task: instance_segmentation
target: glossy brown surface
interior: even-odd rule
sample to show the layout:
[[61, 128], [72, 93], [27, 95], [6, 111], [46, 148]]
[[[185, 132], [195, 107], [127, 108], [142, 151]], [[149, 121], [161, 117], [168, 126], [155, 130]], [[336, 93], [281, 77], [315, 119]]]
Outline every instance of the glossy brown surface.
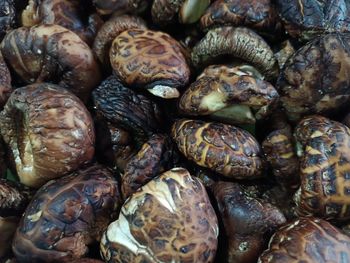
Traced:
[[106, 21], [100, 29], [94, 41], [93, 50], [97, 56], [103, 66], [105, 67], [110, 64], [109, 53], [110, 48], [114, 39], [121, 33], [126, 30], [136, 28], [142, 29], [146, 29], [146, 24], [140, 17], [125, 15], [120, 16], [115, 16]]
[[131, 132], [136, 140], [143, 145], [144, 140], [151, 134], [161, 129], [162, 123], [162, 115], [159, 106], [154, 102], [145, 96], [137, 93], [121, 84], [113, 75], [101, 83], [99, 87], [94, 90], [92, 95], [96, 111], [112, 124]]
[[9, 97], [12, 91], [11, 80], [11, 75], [7, 65], [2, 55], [1, 50], [0, 52], [0, 109], [2, 109]]
[[315, 218], [299, 218], [287, 224], [279, 229], [270, 240], [269, 248], [260, 257], [257, 263], [285, 263], [308, 262], [326, 263], [327, 262], [350, 262], [350, 238], [343, 234], [336, 228], [326, 221]]
[[174, 146], [171, 140], [168, 136], [161, 134], [153, 134], [149, 139], [142, 147], [135, 156], [133, 156], [127, 164], [123, 175], [122, 176], [122, 185], [121, 187], [124, 200], [128, 197], [138, 189], [150, 181], [161, 173], [172, 168], [174, 164], [175, 159]]
[[36, 194], [32, 201], [29, 205], [21, 221], [12, 245], [14, 254], [20, 262], [71, 262], [75, 259], [82, 257], [88, 252], [88, 245], [100, 239], [102, 233], [110, 222], [116, 217], [116, 213], [120, 203], [120, 197], [118, 189], [118, 184], [111, 171], [99, 165], [95, 165], [80, 170], [68, 176], [62, 178], [56, 181], [51, 181], [41, 188]]
[[39, 187], [52, 178], [60, 177], [76, 169], [80, 166], [90, 161], [94, 154], [94, 149], [95, 137], [93, 123], [90, 114], [80, 100], [70, 92], [58, 86], [50, 84], [34, 84], [25, 87], [16, 89], [12, 94], [0, 115], [0, 121], [2, 125], [0, 128], [1, 134], [8, 148], [13, 165], [16, 169], [21, 182], [26, 185], [34, 187]]
[[276, 207], [270, 204], [265, 201], [253, 198], [245, 193], [241, 187], [237, 183], [223, 182], [218, 182], [211, 187], [216, 200], [218, 204], [219, 213], [224, 225], [224, 231], [228, 242], [227, 246], [228, 256], [227, 262], [232, 263], [255, 263], [267, 243], [269, 238], [278, 227], [287, 221], [281, 211]]
[[217, 26], [229, 25], [236, 26], [245, 26], [260, 31], [268, 31], [272, 32], [280, 29], [281, 26], [278, 17], [276, 9], [271, 0], [255, 0], [251, 1], [231, 0], [219, 0], [213, 2], [202, 17], [201, 20], [201, 27], [205, 29]]
[[281, 98], [282, 104], [291, 120], [297, 121], [304, 115], [315, 113], [327, 113], [338, 108], [346, 103], [350, 97], [350, 81], [349, 77], [350, 71], [350, 47], [344, 43], [350, 42], [350, 34], [327, 34], [313, 40], [295, 52], [293, 56], [286, 62], [278, 80], [277, 85]]
[[250, 114], [250, 116], [240, 116], [235, 119], [236, 116], [224, 116], [228, 119], [233, 118], [232, 122], [241, 123], [254, 123], [257, 119], [261, 119], [267, 116], [272, 110], [278, 99], [278, 94], [274, 87], [269, 83], [256, 77], [251, 73], [244, 70], [244, 66], [240, 67], [229, 66], [211, 65], [205, 69], [203, 73], [190, 86], [183, 94], [179, 102], [179, 107], [183, 114], [196, 116], [213, 114], [231, 106], [245, 106]]
[[350, 32], [350, 1], [339, 1], [325, 0], [321, 1], [315, 0], [277, 0], [276, 3], [281, 18], [287, 31], [292, 37], [308, 40], [323, 33], [338, 32]]
[[[113, 42], [110, 52], [110, 60], [115, 73], [121, 81], [130, 86], [145, 88], [147, 89], [168, 87], [171, 89], [181, 88], [187, 84], [189, 80], [190, 70], [182, 51], [180, 44], [167, 34], [157, 31], [135, 29], [131, 29], [121, 33]], [[162, 97], [168, 97], [167, 94], [158, 94]]]
[[284, 186], [288, 188], [294, 188], [298, 187], [299, 181], [299, 161], [297, 156], [294, 150], [294, 142], [292, 133], [292, 129], [288, 124], [284, 127], [276, 130], [270, 133], [264, 140], [262, 144], [262, 148], [264, 152], [265, 156], [271, 167], [274, 175], [277, 181]]
[[49, 82], [56, 83], [70, 90], [83, 100], [86, 101], [90, 95], [91, 90], [97, 86], [100, 81], [100, 71], [96, 60], [92, 52], [85, 42], [84, 42], [74, 33], [58, 25], [41, 25], [28, 28], [22, 27], [14, 30], [7, 34], [0, 46], [3, 55], [10, 68], [14, 71], [21, 80], [26, 83], [34, 83]]
[[299, 146], [300, 156], [300, 171], [301, 185], [295, 197], [298, 208], [298, 213], [302, 215], [312, 215], [328, 219], [346, 220], [350, 218], [350, 186], [349, 182], [350, 176], [350, 156], [349, 152], [350, 136], [350, 129], [344, 125], [321, 116], [310, 116], [302, 120], [295, 129], [295, 136]]
[[0, 0], [0, 41], [1, 41], [5, 34], [12, 29], [15, 24], [16, 11], [15, 6], [14, 0]]
[[24, 10], [24, 15], [31, 7], [33, 5], [31, 12], [37, 16], [36, 20], [24, 19], [22, 21], [24, 26], [33, 26], [37, 24], [54, 24], [59, 25], [70, 30], [74, 32], [82, 38], [86, 43], [91, 44], [99, 28], [103, 23], [100, 17], [96, 14], [89, 14], [86, 5], [81, 5], [82, 1], [78, 0], [38, 0], [34, 6], [30, 1], [25, 12]]
[[252, 179], [263, 175], [264, 164], [261, 158], [262, 152], [260, 146], [253, 136], [245, 130], [232, 126], [220, 123], [208, 122], [197, 120], [190, 120], [182, 119], [177, 121], [173, 124], [171, 134], [181, 153], [185, 155], [189, 160], [194, 161], [197, 165], [208, 168], [229, 178], [244, 179]]
[[20, 216], [24, 211], [27, 205], [31, 199], [34, 193], [34, 191], [18, 183], [12, 182], [6, 179], [0, 178], [0, 217], [16, 216]]
[[119, 14], [128, 13], [137, 13], [142, 11], [146, 8], [148, 4], [148, 0], [93, 0], [93, 2], [97, 9], [99, 13], [100, 13], [104, 15], [110, 14], [115, 12], [116, 14], [121, 13]]
[[199, 180], [193, 177], [184, 168], [176, 168], [164, 173], [144, 186], [127, 200], [122, 207], [118, 220], [110, 224], [103, 236], [101, 242], [101, 254], [106, 262], [131, 262], [135, 263], [172, 262], [213, 262], [217, 246], [218, 227], [217, 219], [204, 187]]
[[[241, 59], [256, 67], [259, 71], [269, 79], [277, 77], [278, 73], [278, 64], [271, 49], [264, 39], [250, 29], [243, 27], [222, 26], [208, 31], [204, 38], [199, 42], [196, 45], [193, 49], [191, 55], [193, 64], [198, 67], [209, 64], [214, 60], [220, 56], [226, 55], [227, 56], [231, 56], [237, 59]], [[235, 61], [232, 57], [231, 61], [228, 57], [227, 62], [231, 62]]]

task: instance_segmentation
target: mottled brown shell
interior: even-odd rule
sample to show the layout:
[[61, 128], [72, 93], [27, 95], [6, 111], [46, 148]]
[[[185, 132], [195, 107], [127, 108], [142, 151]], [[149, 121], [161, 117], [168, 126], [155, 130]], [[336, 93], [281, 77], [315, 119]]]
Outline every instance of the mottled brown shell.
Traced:
[[4, 109], [0, 114], [1, 134], [9, 150], [13, 164], [22, 183], [32, 187], [39, 187], [49, 180], [63, 175], [75, 170], [80, 166], [90, 161], [94, 154], [94, 150], [95, 136], [92, 118], [82, 102], [77, 97], [67, 90], [55, 85], [49, 84], [34, 84], [25, 87], [16, 89], [11, 95]]
[[294, 188], [298, 187], [299, 183], [299, 161], [297, 156], [294, 150], [294, 144], [291, 126], [287, 125], [284, 128], [275, 130], [269, 134], [265, 139], [262, 144], [262, 148], [267, 160], [271, 166], [274, 175], [277, 181], [284, 186], [288, 188]]
[[205, 69], [203, 73], [198, 77], [196, 81], [192, 83], [182, 96], [179, 103], [180, 110], [185, 114], [196, 116], [213, 114], [226, 109], [231, 106], [244, 106], [251, 115], [250, 117], [238, 116], [235, 121], [235, 116], [227, 116], [227, 118], [231, 118], [237, 123], [254, 123], [256, 119], [261, 119], [266, 117], [274, 107], [279, 96], [274, 87], [269, 83], [263, 80], [256, 78], [250, 74], [246, 73], [241, 67], [213, 65]]
[[93, 0], [93, 4], [95, 5], [98, 12], [103, 15], [106, 15], [114, 13], [116, 14], [133, 13], [137, 13], [141, 12], [147, 8], [149, 0]]
[[118, 189], [118, 184], [111, 171], [99, 165], [95, 165], [83, 169], [56, 181], [51, 181], [41, 188], [37, 193], [28, 207], [21, 221], [13, 242], [13, 251], [15, 255], [20, 262], [71, 262], [75, 259], [83, 257], [88, 251], [88, 245], [94, 242], [94, 240], [99, 241], [102, 233], [110, 222], [116, 217], [116, 213], [120, 203], [120, 197]]
[[295, 136], [299, 146], [300, 164], [300, 171], [301, 185], [295, 197], [298, 208], [299, 215], [312, 215], [328, 219], [346, 220], [350, 218], [350, 147], [350, 129], [342, 124], [328, 119], [321, 116], [311, 116], [302, 120], [295, 129]]
[[101, 240], [101, 254], [106, 262], [125, 262], [141, 263], [166, 262], [213, 262], [216, 254], [218, 230], [217, 219], [205, 189], [198, 179], [194, 178], [184, 168], [177, 168], [164, 173], [159, 177], [151, 181], [130, 197], [123, 205], [118, 220], [109, 225]]
[[229, 25], [236, 26], [245, 26], [260, 31], [274, 32], [279, 31], [281, 27], [275, 7], [271, 0], [255, 0], [251, 1], [231, 0], [218, 0], [213, 3], [206, 11], [201, 20], [201, 28], [206, 29], [217, 26]]
[[93, 50], [104, 67], [110, 66], [109, 51], [113, 41], [119, 34], [126, 30], [135, 28], [142, 29], [146, 29], [146, 23], [140, 17], [125, 15], [120, 16], [114, 16], [104, 23], [98, 32], [93, 44]]
[[6, 63], [5, 62], [1, 52], [0, 50], [0, 110], [2, 110], [10, 95], [12, 91], [11, 80], [11, 75]]
[[111, 76], [102, 82], [100, 86], [94, 90], [92, 95], [94, 104], [95, 110], [109, 122], [115, 126], [120, 127], [132, 133], [133, 137], [141, 146], [149, 136], [157, 131], [161, 130], [163, 123], [161, 110], [157, 103], [156, 103], [144, 95], [136, 93], [135, 91], [126, 87], [117, 80], [115, 76]]
[[34, 193], [34, 191], [18, 183], [12, 182], [6, 179], [0, 178], [0, 217], [16, 216], [20, 216], [24, 211], [24, 210], [31, 199]]
[[216, 59], [221, 56], [232, 56], [232, 58], [228, 57], [225, 61], [232, 62], [238, 59], [244, 60], [255, 67], [264, 75], [269, 79], [277, 78], [278, 72], [278, 64], [273, 52], [265, 40], [253, 31], [244, 27], [240, 27], [222, 26], [208, 31], [204, 38], [193, 48], [191, 55], [193, 64], [197, 67], [201, 67], [212, 63]]
[[7, 34], [0, 46], [1, 51], [6, 61], [19, 78], [17, 81], [21, 80], [26, 83], [34, 83], [49, 82], [56, 83], [65, 88], [69, 89], [84, 101], [86, 101], [90, 95], [91, 90], [97, 86], [100, 81], [100, 72], [98, 64], [92, 52], [85, 42], [82, 41], [75, 33], [57, 25], [41, 25], [28, 28], [22, 27], [14, 30]]
[[350, 1], [314, 0], [277, 0], [276, 2], [279, 13], [286, 30], [292, 37], [304, 40], [308, 40], [324, 33], [339, 32], [350, 32]]
[[168, 136], [161, 134], [153, 134], [150, 138], [142, 147], [135, 156], [131, 158], [127, 164], [123, 175], [122, 176], [122, 185], [121, 187], [124, 200], [141, 187], [150, 181], [161, 173], [172, 168], [173, 168], [174, 154], [174, 146], [171, 140]]
[[223, 222], [225, 235], [227, 239], [228, 263], [255, 263], [262, 252], [269, 239], [272, 234], [278, 227], [287, 221], [281, 211], [276, 207], [270, 204], [265, 201], [253, 198], [246, 194], [241, 187], [237, 183], [225, 182], [217, 182], [212, 187], [213, 193], [218, 204], [219, 213]]
[[[138, 87], [157, 90], [165, 86], [174, 89], [183, 87], [189, 82], [190, 70], [185, 57], [182, 52], [182, 48], [178, 42], [165, 33], [148, 30], [131, 29], [121, 33], [113, 42], [110, 52], [110, 60], [115, 73], [121, 81], [130, 86]], [[165, 97], [162, 93], [157, 95]]]
[[350, 47], [344, 43], [350, 42], [350, 34], [328, 34], [317, 38], [307, 44], [298, 50], [286, 63], [279, 77], [277, 84], [278, 90], [280, 94], [282, 104], [291, 120], [298, 121], [303, 116], [315, 113], [326, 113], [335, 110], [349, 101], [350, 95]]
[[[22, 22], [23, 26], [30, 27], [40, 23], [41, 24], [56, 24], [75, 32], [79, 37], [90, 45], [93, 41], [99, 28], [103, 23], [102, 19], [96, 14], [89, 14], [85, 4], [84, 6], [81, 0], [37, 0], [35, 4], [29, 2], [27, 7], [24, 13], [24, 17], [26, 17], [26, 13], [29, 9], [36, 17], [36, 19], [23, 19]], [[86, 19], [87, 23], [83, 23]]]
[[315, 262], [319, 263], [334, 262], [350, 262], [350, 238], [345, 235], [329, 223], [321, 219], [313, 218], [299, 218], [282, 227], [274, 234], [270, 241], [269, 247], [259, 258], [258, 263], [284, 263], [307, 262]]
[[264, 163], [261, 157], [262, 153], [261, 149], [258, 143], [252, 135], [246, 131], [236, 127], [220, 123], [206, 122], [198, 120], [189, 120], [183, 119], [175, 122], [172, 127], [172, 136], [176, 143], [181, 153], [185, 155], [189, 160], [194, 161], [197, 165], [208, 168], [229, 178], [244, 179], [252, 179], [263, 175]]

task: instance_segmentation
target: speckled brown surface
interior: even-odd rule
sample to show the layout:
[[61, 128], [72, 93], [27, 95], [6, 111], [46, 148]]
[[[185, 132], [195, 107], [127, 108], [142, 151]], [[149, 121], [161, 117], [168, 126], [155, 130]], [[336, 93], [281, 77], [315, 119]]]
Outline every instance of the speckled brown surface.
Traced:
[[298, 208], [298, 213], [302, 215], [312, 215], [328, 219], [347, 220], [350, 218], [350, 186], [349, 182], [350, 176], [350, 156], [349, 152], [350, 136], [350, 129], [344, 125], [321, 116], [310, 116], [302, 120], [295, 129], [295, 136], [301, 148], [300, 169], [301, 186], [296, 194], [295, 198]]
[[320, 1], [316, 0], [277, 0], [276, 3], [280, 16], [289, 35], [293, 37], [302, 39], [303, 40], [309, 40], [316, 36], [324, 33], [337, 32], [350, 32], [350, 1], [340, 1], [324, 0]]
[[0, 52], [0, 109], [2, 109], [10, 95], [12, 91], [11, 80], [11, 75], [7, 65], [2, 55], [1, 50]]
[[229, 178], [242, 179], [250, 179], [259, 177], [263, 175], [264, 163], [262, 159], [262, 152], [260, 146], [253, 136], [248, 132], [242, 129], [233, 126], [220, 123], [208, 122], [197, 120], [190, 120], [182, 119], [176, 121], [172, 127], [172, 136], [176, 143], [181, 153], [185, 155], [189, 160], [194, 161], [197, 165], [208, 168]]
[[127, 200], [122, 207], [118, 220], [109, 225], [101, 240], [101, 254], [106, 262], [132, 262], [136, 263], [171, 262], [213, 262], [217, 246], [218, 227], [217, 219], [204, 187], [197, 178], [191, 177], [187, 170], [180, 168], [176, 168], [164, 173], [144, 186]]
[[16, 169], [20, 179], [23, 184], [34, 187], [39, 187], [52, 178], [60, 177], [69, 172], [73, 171], [83, 164], [89, 162], [92, 158], [94, 154], [94, 149], [95, 137], [92, 119], [84, 105], [77, 97], [67, 90], [52, 84], [34, 84], [21, 88], [17, 89], [13, 92], [4, 109], [0, 114], [0, 120], [2, 124], [0, 128], [1, 133], [10, 153], [13, 164]]
[[320, 263], [333, 262], [350, 262], [350, 238], [326, 221], [315, 218], [299, 218], [290, 222], [278, 230], [270, 240], [269, 248], [260, 257], [257, 263], [284, 263], [307, 262], [316, 262]]
[[0, 46], [1, 51], [8, 65], [24, 83], [34, 83], [49, 82], [56, 83], [63, 87], [69, 89], [84, 101], [88, 100], [91, 90], [97, 86], [100, 80], [100, 70], [96, 60], [90, 48], [74, 33], [58, 25], [41, 25], [28, 28], [26, 27], [17, 28], [6, 35]]
[[123, 197], [125, 199], [128, 197], [138, 189], [150, 181], [161, 173], [174, 167], [174, 161], [176, 161], [174, 145], [171, 140], [167, 135], [161, 134], [153, 134], [149, 139], [142, 147], [135, 156], [133, 156], [127, 164], [124, 172], [122, 176], [122, 186], [121, 186]]
[[281, 102], [291, 120], [298, 121], [303, 116], [315, 113], [325, 114], [335, 110], [345, 104], [350, 99], [350, 81], [349, 77], [350, 71], [350, 46], [347, 44], [350, 40], [350, 34], [327, 34], [313, 40], [296, 51], [287, 61], [277, 81], [277, 88], [281, 97]]
[[103, 25], [99, 31], [94, 41], [93, 46], [93, 50], [103, 66], [106, 67], [110, 65], [109, 52], [111, 46], [114, 39], [121, 33], [126, 30], [134, 28], [146, 29], [146, 23], [139, 17], [127, 15], [120, 16], [115, 16], [111, 18], [106, 22]]
[[23, 216], [13, 242], [13, 250], [15, 255], [20, 262], [71, 262], [75, 259], [82, 257], [89, 251], [87, 245], [99, 240], [106, 226], [116, 217], [116, 213], [120, 203], [120, 198], [117, 181], [115, 180], [111, 171], [99, 165], [95, 165], [80, 170], [56, 181], [51, 181], [41, 188], [36, 194]]
[[[245, 67], [220, 65], [211, 65], [205, 69], [203, 73], [198, 77], [196, 81], [192, 83], [182, 96], [179, 102], [179, 107], [182, 113], [189, 115], [208, 115], [219, 111], [227, 107], [234, 105], [243, 105], [248, 107], [255, 113], [252, 113], [252, 119], [244, 121], [254, 123], [256, 119], [261, 119], [270, 114], [279, 96], [274, 87], [269, 83], [254, 76], [250, 73], [244, 70]], [[240, 123], [239, 118], [237, 116], [237, 123]], [[235, 119], [234, 115], [231, 119]]]
[[131, 29], [121, 33], [113, 42], [110, 52], [110, 60], [115, 73], [121, 81], [130, 86], [145, 88], [149, 89], [158, 86], [168, 86], [172, 88], [180, 88], [186, 85], [189, 80], [190, 70], [183, 53], [180, 44], [166, 33], [158, 32], [149, 30]]
[[271, 0], [255, 0], [251, 1], [231, 0], [217, 0], [219, 1], [214, 1], [201, 18], [201, 27], [205, 29], [226, 25], [239, 26], [245, 26], [260, 31], [267, 31], [274, 32], [281, 30], [281, 25], [279, 21], [278, 15], [274, 5]]

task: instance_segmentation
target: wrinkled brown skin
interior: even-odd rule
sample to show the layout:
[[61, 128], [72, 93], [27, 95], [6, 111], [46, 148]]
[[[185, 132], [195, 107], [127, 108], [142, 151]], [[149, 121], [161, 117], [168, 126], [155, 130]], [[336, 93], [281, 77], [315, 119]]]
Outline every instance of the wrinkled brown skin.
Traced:
[[[23, 26], [31, 27], [37, 24], [54, 24], [59, 25], [68, 29], [76, 33], [83, 40], [90, 45], [93, 41], [99, 28], [102, 26], [103, 22], [101, 18], [96, 14], [85, 15], [89, 17], [86, 18], [84, 16], [86, 12], [82, 5], [83, 1], [79, 0], [37, 0], [36, 4], [32, 7], [35, 7], [30, 11], [37, 16], [35, 20], [24, 19], [22, 20]], [[32, 3], [29, 3], [28, 9], [31, 7]], [[85, 18], [87, 21], [88, 22], [84, 23]]]
[[273, 52], [265, 40], [252, 30], [244, 27], [240, 27], [222, 26], [208, 31], [204, 38], [193, 48], [191, 55], [193, 64], [197, 67], [202, 67], [209, 64], [220, 56], [229, 55], [237, 59], [242, 59], [255, 67], [264, 75], [266, 75], [267, 79], [275, 79], [278, 75], [278, 64]]
[[299, 185], [299, 161], [297, 156], [294, 151], [294, 144], [292, 132], [292, 128], [287, 124], [284, 128], [275, 130], [269, 134], [265, 139], [262, 144], [262, 148], [266, 158], [270, 165], [272, 169], [274, 175], [279, 184], [289, 189], [296, 189]]
[[232, 126], [220, 123], [208, 122], [197, 120], [190, 120], [182, 119], [177, 121], [173, 124], [171, 132], [172, 137], [176, 143], [179, 150], [183, 154], [191, 161], [195, 162], [199, 166], [208, 168], [229, 178], [242, 179], [251, 179], [263, 176], [264, 162], [262, 159], [262, 152], [258, 143], [252, 135], [245, 130]]
[[1, 232], [0, 239], [0, 260], [1, 262], [5, 262], [5, 261], [4, 257], [11, 253], [11, 243], [19, 222], [20, 218], [18, 217], [1, 217], [0, 215], [0, 234]]
[[166, 24], [172, 21], [176, 16], [180, 8], [185, 1], [186, 0], [154, 0], [152, 6], [152, 11], [151, 9], [152, 15], [152, 19], [155, 24], [162, 25]]
[[333, 121], [321, 116], [310, 116], [302, 120], [297, 126], [295, 130], [295, 137], [300, 146], [302, 151], [300, 159], [300, 171], [301, 185], [295, 196], [295, 200], [298, 207], [298, 213], [301, 215], [311, 215], [327, 219], [342, 221], [350, 219], [350, 196], [349, 192], [350, 166], [350, 129], [341, 123]]
[[272, 234], [278, 227], [287, 221], [281, 211], [276, 207], [270, 204], [265, 201], [252, 198], [244, 193], [243, 189], [237, 183], [225, 182], [217, 182], [212, 187], [213, 193], [218, 204], [218, 209], [224, 225], [226, 237], [228, 241], [228, 263], [255, 263], [262, 252]]
[[245, 26], [258, 31], [267, 32], [277, 32], [281, 31], [281, 26], [276, 9], [271, 0], [255, 0], [251, 1], [231, 0], [218, 0], [211, 4], [202, 17], [200, 21], [202, 29], [206, 30], [210, 28], [227, 25], [238, 26]]
[[137, 150], [135, 146], [135, 143], [131, 135], [131, 133], [106, 121], [102, 116], [97, 116], [95, 121], [96, 137], [96, 156], [99, 161], [111, 167], [116, 168], [121, 172], [124, 172], [125, 168], [131, 157], [137, 153]]
[[113, 42], [110, 51], [110, 61], [116, 75], [121, 81], [130, 86], [144, 88], [148, 89], [158, 85], [162, 85], [169, 86], [173, 88], [180, 88], [184, 86], [189, 82], [190, 70], [180, 44], [168, 34], [157, 31], [135, 29], [131, 29], [121, 33]]
[[324, 33], [341, 32], [350, 32], [350, 1], [316, 0], [277, 0], [276, 2], [277, 8], [286, 30], [290, 36], [306, 41]]
[[48, 183], [37, 192], [21, 220], [19, 227], [16, 232], [12, 247], [16, 258], [21, 262], [72, 262], [72, 260], [83, 257], [88, 251], [87, 245], [100, 240], [102, 233], [110, 222], [116, 217], [120, 202], [120, 195], [118, 189], [118, 184], [111, 171], [100, 165], [94, 165], [74, 172], [70, 175]]
[[21, 216], [25, 209], [27, 205], [30, 201], [34, 193], [34, 191], [18, 183], [15, 183], [5, 179], [0, 178], [0, 217], [17, 216]]
[[28, 83], [52, 82], [70, 90], [85, 102], [89, 98], [91, 90], [97, 86], [100, 81], [100, 70], [97, 61], [89, 47], [74, 33], [58, 25], [41, 25], [29, 28], [23, 27], [14, 30], [7, 34], [0, 46], [1, 50], [6, 62], [23, 82]]
[[350, 48], [346, 43], [350, 42], [350, 34], [329, 34], [316, 38], [298, 50], [286, 63], [278, 79], [277, 85], [279, 93], [281, 97], [281, 102], [289, 118], [294, 121], [300, 120], [302, 116], [318, 113], [327, 113], [338, 108], [348, 102], [350, 95]]
[[98, 32], [93, 45], [93, 50], [103, 66], [105, 67], [110, 66], [109, 51], [113, 41], [120, 33], [129, 29], [146, 29], [146, 23], [140, 17], [125, 15], [120, 16], [114, 16], [107, 21], [103, 25]]
[[10, 31], [14, 26], [15, 25], [16, 11], [14, 0], [0, 0], [0, 41], [2, 40], [6, 33]]
[[[210, 202], [205, 188], [197, 178], [191, 176], [188, 171], [182, 168], [176, 168], [164, 173], [144, 186], [127, 200], [122, 207], [118, 220], [110, 224], [102, 238], [100, 246], [103, 259], [108, 263], [117, 262], [149, 263], [172, 262], [182, 262], [186, 263], [195, 262], [213, 262], [216, 252], [218, 231], [217, 218]], [[133, 244], [138, 248], [138, 253], [133, 252], [129, 245], [131, 240], [135, 240]], [[125, 238], [130, 238], [126, 243]]]
[[153, 134], [149, 139], [142, 147], [135, 156], [131, 158], [127, 164], [123, 175], [122, 176], [122, 183], [121, 188], [124, 199], [128, 198], [131, 194], [160, 174], [165, 171], [173, 168], [174, 146], [171, 140], [168, 136], [161, 134]]
[[285, 263], [308, 262], [326, 263], [329, 262], [350, 262], [350, 238], [326, 221], [318, 218], [298, 218], [281, 227], [273, 236], [270, 241], [269, 247], [259, 258], [258, 263]]
[[126, 87], [117, 80], [115, 76], [111, 76], [101, 83], [99, 87], [94, 90], [92, 95], [95, 108], [97, 112], [113, 125], [124, 129], [131, 132], [135, 140], [142, 145], [147, 140], [148, 136], [156, 132], [162, 128], [162, 114], [159, 106], [154, 102], [145, 96], [134, 91]]
[[1, 131], [4, 141], [10, 153], [12, 162], [22, 183], [28, 186], [35, 187], [39, 187], [51, 179], [61, 176], [75, 170], [80, 166], [90, 161], [94, 154], [94, 147], [95, 139], [94, 128], [92, 118], [82, 102], [73, 94], [67, 90], [55, 85], [49, 84], [34, 84], [25, 87], [16, 89], [12, 94], [0, 115]]
[[0, 50], [0, 110], [2, 110], [10, 95], [12, 91], [11, 79], [11, 75], [6, 63], [5, 62], [1, 52]]
[[[180, 110], [185, 114], [194, 116], [211, 114], [228, 106], [233, 105], [242, 105], [249, 106], [252, 110], [256, 112], [255, 118], [260, 119], [265, 118], [275, 106], [279, 96], [274, 87], [269, 83], [263, 80], [258, 79], [241, 71], [239, 67], [220, 65], [212, 65], [205, 69], [203, 73], [198, 77], [196, 81], [191, 84], [189, 88], [185, 91], [180, 100], [179, 105]], [[209, 108], [207, 104], [204, 103], [204, 99], [212, 94], [219, 94], [222, 99], [222, 107]]]
[[133, 13], [137, 13], [141, 12], [147, 8], [149, 0], [93, 0], [93, 4], [95, 5], [98, 12], [103, 15], [106, 15], [114, 13], [118, 14]]

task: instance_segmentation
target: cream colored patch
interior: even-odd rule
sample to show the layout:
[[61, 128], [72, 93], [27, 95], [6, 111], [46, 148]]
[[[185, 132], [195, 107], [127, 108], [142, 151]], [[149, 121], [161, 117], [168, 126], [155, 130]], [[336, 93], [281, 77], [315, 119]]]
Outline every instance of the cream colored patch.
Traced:
[[42, 214], [42, 210], [39, 210], [38, 212], [32, 215], [29, 215], [27, 218], [32, 222], [36, 222], [41, 218]]
[[250, 124], [254, 124], [256, 121], [254, 116], [249, 106], [243, 105], [232, 105], [230, 106], [222, 109], [211, 114], [212, 118], [220, 121], [224, 121], [233, 124], [239, 123]]
[[150, 93], [156, 96], [167, 99], [178, 98], [180, 95], [179, 91], [175, 88], [174, 88], [167, 86], [161, 85], [157, 85], [152, 88], [147, 90], [150, 92]]
[[[146, 246], [141, 245], [133, 236], [131, 233], [129, 223], [123, 213], [121, 213], [118, 220], [114, 222], [109, 225], [106, 234], [108, 240], [114, 243], [119, 244], [125, 247], [130, 250], [133, 254], [137, 255], [141, 254], [147, 258], [152, 262], [160, 262], [153, 254], [153, 252]], [[105, 242], [105, 239], [101, 240]]]
[[208, 112], [215, 112], [226, 107], [227, 105], [225, 102], [226, 97], [222, 92], [216, 91], [215, 92], [211, 92], [211, 93], [203, 97], [199, 106], [199, 108], [206, 109], [207, 109]]

